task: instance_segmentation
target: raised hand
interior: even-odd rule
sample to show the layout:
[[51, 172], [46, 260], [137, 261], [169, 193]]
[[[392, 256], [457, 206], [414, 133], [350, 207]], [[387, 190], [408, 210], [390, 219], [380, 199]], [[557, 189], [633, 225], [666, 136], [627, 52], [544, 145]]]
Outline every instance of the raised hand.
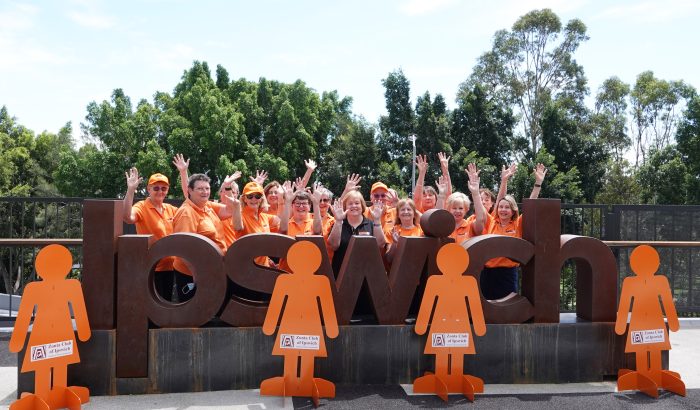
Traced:
[[352, 174], [347, 177], [346, 184], [344, 192], [348, 192], [352, 190], [359, 189], [359, 185], [358, 185], [362, 178], [359, 174]]
[[538, 163], [534, 170], [536, 184], [541, 184], [543, 181], [545, 177], [547, 172], [547, 168], [541, 163]]
[[143, 178], [138, 176], [138, 172], [136, 167], [132, 167], [129, 171], [125, 172], [126, 179], [127, 183], [127, 188], [130, 189], [134, 190], [138, 188], [139, 184], [142, 182]]
[[419, 173], [421, 173], [425, 174], [428, 166], [427, 159], [426, 155], [417, 155], [415, 159], [415, 164], [419, 171]]
[[281, 186], [281, 190], [283, 191], [282, 195], [285, 200], [291, 203], [293, 197], [294, 189], [293, 185], [291, 181], [287, 180]]
[[517, 169], [517, 165], [516, 163], [512, 163], [507, 169], [504, 164], [502, 167], [501, 174], [501, 180], [508, 179], [512, 177], [516, 173]]
[[480, 180], [479, 176], [480, 172], [474, 163], [470, 163], [465, 171], [467, 172], [469, 178], [468, 187], [471, 192], [477, 191], [478, 193]]
[[313, 191], [311, 197], [312, 202], [314, 206], [314, 208], [316, 208], [320, 202], [322, 194], [321, 190], [322, 186], [319, 182], [317, 182], [313, 184]]
[[188, 170], [190, 159], [185, 160], [184, 156], [182, 154], [178, 153], [173, 158], [172, 164], [179, 170], [177, 171], [184, 171]]
[[392, 231], [391, 236], [392, 234], [393, 243], [397, 245], [399, 241], [400, 235], [397, 228], [395, 227]]
[[232, 205], [235, 208], [240, 208], [241, 204], [240, 200], [233, 194], [225, 194], [223, 197], [225, 202]]
[[347, 211], [343, 209], [343, 205], [341, 201], [338, 199], [336, 199], [333, 204], [332, 207], [332, 212], [337, 222], [341, 222], [346, 218], [347, 212]]
[[442, 196], [446, 196], [447, 190], [447, 182], [445, 177], [441, 175], [441, 177], [440, 175], [436, 184], [438, 195]]
[[385, 210], [385, 206], [383, 202], [380, 200], [375, 200], [371, 209], [370, 213], [374, 221], [380, 221], [383, 214]]
[[307, 169], [313, 172], [317, 167], [317, 166], [316, 162], [311, 159], [304, 161], [304, 163]]
[[398, 196], [395, 190], [390, 188], [387, 192], [386, 197], [386, 203], [390, 206], [395, 206], [398, 202]]
[[256, 170], [256, 175], [254, 178], [250, 176], [251, 181], [255, 182], [262, 186], [267, 179], [268, 177], [268, 173], [264, 170]]
[[303, 181], [303, 178], [299, 177], [298, 176], [293, 184], [294, 193], [295, 192], [299, 190], [303, 190], [305, 187], [305, 185]]
[[439, 161], [442, 169], [446, 169], [448, 167], [449, 163], [451, 157], [446, 155], [444, 152], [439, 152], [438, 155]]
[[241, 172], [236, 170], [233, 174], [226, 176], [224, 180], [222, 185], [225, 187], [229, 187], [234, 182], [241, 177]]

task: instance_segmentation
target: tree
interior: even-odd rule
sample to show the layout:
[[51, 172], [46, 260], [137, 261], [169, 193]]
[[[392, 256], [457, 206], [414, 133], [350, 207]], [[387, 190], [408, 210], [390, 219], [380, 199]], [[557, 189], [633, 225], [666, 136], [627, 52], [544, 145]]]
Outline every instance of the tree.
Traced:
[[[482, 86], [478, 84], [469, 90], [462, 89], [457, 97], [457, 107], [452, 114], [451, 138], [455, 147], [464, 147], [467, 152], [476, 152], [479, 157], [486, 158], [488, 163], [498, 170], [509, 162], [512, 150], [510, 145], [513, 135], [513, 128], [515, 120], [510, 109], [499, 104], [497, 100], [489, 100], [483, 90]], [[497, 175], [495, 181], [499, 180]]]
[[652, 71], [645, 71], [638, 76], [630, 95], [634, 136], [635, 166], [640, 166], [640, 157], [642, 164], [646, 161], [650, 147], [659, 152], [672, 143], [679, 117], [679, 106], [686, 100], [696, 94], [694, 88], [681, 81], [667, 81], [656, 78]]
[[595, 202], [602, 204], [636, 204], [640, 201], [639, 196], [640, 188], [634, 171], [630, 165], [626, 160], [619, 161], [611, 159], [606, 167], [606, 171], [601, 188], [596, 195]]
[[680, 122], [676, 134], [677, 148], [683, 162], [686, 166], [688, 171], [687, 180], [687, 186], [688, 190], [687, 199], [687, 203], [696, 204], [700, 204], [700, 96], [694, 96], [689, 102]]
[[440, 169], [438, 165], [438, 152], [444, 152], [451, 156], [453, 152], [450, 142], [450, 132], [449, 134], [450, 120], [444, 99], [439, 93], [432, 102], [430, 93], [426, 91], [423, 95], [418, 98], [416, 104], [416, 125], [415, 132], [417, 137], [416, 144], [416, 148], [417, 154], [423, 154], [427, 156], [432, 164], [426, 177], [426, 185], [432, 185], [440, 174]]
[[627, 98], [630, 93], [630, 89], [629, 85], [623, 82], [617, 77], [614, 76], [605, 80], [599, 89], [596, 97], [595, 106], [595, 111], [591, 119], [593, 127], [592, 129], [596, 138], [604, 142], [608, 150], [613, 156], [617, 162], [621, 162], [625, 151], [631, 146], [631, 140], [627, 134]]
[[530, 153], [537, 153], [542, 132], [540, 125], [545, 108], [550, 100], [562, 97], [582, 99], [587, 91], [583, 69], [573, 57], [580, 44], [588, 38], [585, 25], [578, 19], [571, 20], [563, 27], [558, 16], [549, 9], [533, 10], [519, 18], [513, 26], [511, 31], [501, 30], [495, 33], [492, 49], [481, 56], [470, 78], [462, 85], [462, 89], [471, 89], [476, 83], [486, 86], [486, 93], [492, 98], [517, 107], [524, 136], [530, 140]]
[[647, 161], [640, 166], [637, 174], [640, 190], [640, 198], [643, 203], [656, 204], [684, 204], [688, 191], [688, 170], [686, 166], [683, 162], [680, 154], [674, 145], [669, 145], [659, 150], [653, 148], [650, 150]]
[[[410, 84], [401, 69], [389, 73], [382, 83], [385, 88], [386, 107], [388, 115], [380, 117], [379, 124], [380, 133], [379, 146], [383, 161], [390, 163], [396, 160], [399, 172], [409, 175], [407, 171], [412, 163], [412, 144], [408, 137], [415, 133], [415, 114], [410, 101]], [[401, 186], [409, 186], [408, 178], [403, 178], [399, 181]]]

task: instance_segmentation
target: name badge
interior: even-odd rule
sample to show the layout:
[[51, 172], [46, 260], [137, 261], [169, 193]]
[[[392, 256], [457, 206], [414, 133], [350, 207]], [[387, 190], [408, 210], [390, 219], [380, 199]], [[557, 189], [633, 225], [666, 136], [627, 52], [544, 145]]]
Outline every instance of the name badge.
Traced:
[[469, 347], [469, 333], [434, 333], [432, 336], [432, 347]]
[[285, 349], [293, 349], [316, 350], [320, 350], [320, 336], [316, 335], [304, 335], [284, 334], [280, 334], [280, 348]]
[[44, 360], [59, 357], [73, 355], [73, 340], [67, 340], [59, 342], [33, 346], [31, 348], [30, 355], [30, 361], [32, 362]]
[[663, 329], [655, 329], [651, 330], [631, 331], [631, 344], [643, 344], [660, 343], [665, 341], [665, 334]]

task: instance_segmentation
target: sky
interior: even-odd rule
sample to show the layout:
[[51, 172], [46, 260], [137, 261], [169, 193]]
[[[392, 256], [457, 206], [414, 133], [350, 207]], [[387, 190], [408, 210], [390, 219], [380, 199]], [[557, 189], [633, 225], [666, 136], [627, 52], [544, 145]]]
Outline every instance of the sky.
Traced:
[[534, 9], [551, 8], [564, 23], [576, 17], [584, 22], [590, 39], [581, 45], [574, 58], [583, 66], [592, 97], [605, 79], [614, 75], [632, 85], [639, 73], [651, 69], [659, 79], [684, 81], [700, 89], [700, 0], [493, 0], [485, 1], [429, 0], [278, 1], [90, 0], [22, 1], [0, 0], [0, 101], [21, 124], [38, 133], [43, 131], [56, 132], [70, 120], [73, 124], [75, 137], [79, 140], [81, 122], [85, 122], [86, 106], [92, 101], [109, 100], [114, 88], [122, 88], [135, 105], [141, 99], [152, 101], [156, 91], [171, 92], [194, 60], [208, 62], [213, 74], [218, 63], [228, 70], [231, 79], [245, 78], [256, 82], [260, 77], [290, 83], [300, 79], [318, 92], [337, 90], [341, 96], [353, 97], [353, 112], [373, 123], [386, 113], [382, 80], [392, 71], [401, 68], [411, 84], [412, 102], [426, 91], [443, 95], [451, 109], [459, 86], [469, 76], [479, 56], [490, 49], [495, 31], [510, 28], [519, 17]]

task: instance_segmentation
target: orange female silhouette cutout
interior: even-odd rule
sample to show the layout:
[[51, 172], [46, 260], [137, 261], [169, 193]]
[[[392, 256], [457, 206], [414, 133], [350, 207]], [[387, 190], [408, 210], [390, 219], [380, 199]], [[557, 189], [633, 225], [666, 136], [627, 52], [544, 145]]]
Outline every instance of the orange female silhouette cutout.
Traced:
[[659, 266], [659, 256], [655, 249], [647, 245], [641, 245], [634, 249], [630, 255], [630, 267], [637, 276], [624, 278], [615, 327], [616, 333], [622, 335], [626, 331], [628, 314], [632, 305], [628, 336], [625, 351], [636, 353], [636, 370], [620, 369], [618, 375], [618, 390], [639, 390], [652, 397], [658, 397], [658, 388], [660, 387], [683, 396], [687, 393], [685, 387], [678, 373], [661, 369], [661, 351], [671, 349], [668, 333], [659, 302], [659, 296], [668, 320], [668, 328], [672, 331], [679, 330], [679, 323], [667, 278], [663, 276], [654, 276]]
[[[457, 244], [451, 243], [443, 246], [437, 254], [437, 266], [443, 274], [430, 276], [428, 280], [417, 318], [415, 328], [416, 333], [424, 334], [430, 321], [430, 332], [428, 336], [424, 353], [436, 355], [435, 364], [435, 375], [428, 372], [423, 376], [418, 378], [413, 382], [413, 391], [417, 393], [435, 393], [445, 401], [448, 401], [448, 393], [462, 393], [473, 402], [475, 393], [482, 393], [484, 386], [481, 378], [463, 374], [464, 354], [476, 354], [470, 324], [470, 314], [475, 333], [480, 336], [485, 334], [486, 328], [477, 281], [473, 276], [461, 275], [468, 268], [469, 258], [467, 251]], [[434, 306], [435, 310], [431, 320], [431, 314]]]
[[[314, 357], [327, 357], [321, 318], [325, 326], [326, 334], [331, 338], [337, 338], [339, 331], [328, 277], [313, 274], [319, 269], [321, 261], [320, 251], [313, 243], [306, 241], [295, 242], [288, 252], [287, 262], [293, 273], [281, 275], [277, 278], [262, 330], [267, 335], [273, 335], [281, 316], [279, 327], [272, 354], [284, 356], [284, 376], [266, 379], [261, 383], [260, 390], [261, 395], [297, 396], [312, 397], [316, 406], [320, 397], [335, 397], [335, 385], [330, 381], [313, 377]], [[299, 357], [302, 364], [298, 370]], [[319, 305], [320, 301], [321, 316], [319, 314]]]
[[71, 409], [80, 409], [81, 404], [89, 401], [89, 391], [86, 387], [67, 386], [67, 365], [80, 362], [74, 331], [68, 304], [72, 306], [79, 339], [84, 341], [90, 338], [91, 334], [80, 281], [72, 279], [64, 279], [71, 269], [72, 259], [69, 250], [60, 245], [50, 245], [43, 248], [38, 254], [35, 260], [36, 273], [44, 280], [30, 283], [25, 288], [9, 346], [10, 352], [19, 352], [23, 347], [35, 305], [36, 311], [32, 329], [22, 365], [21, 372], [35, 371], [35, 394], [23, 393], [22, 398], [11, 405], [9, 409], [51, 409], [67, 407]]

